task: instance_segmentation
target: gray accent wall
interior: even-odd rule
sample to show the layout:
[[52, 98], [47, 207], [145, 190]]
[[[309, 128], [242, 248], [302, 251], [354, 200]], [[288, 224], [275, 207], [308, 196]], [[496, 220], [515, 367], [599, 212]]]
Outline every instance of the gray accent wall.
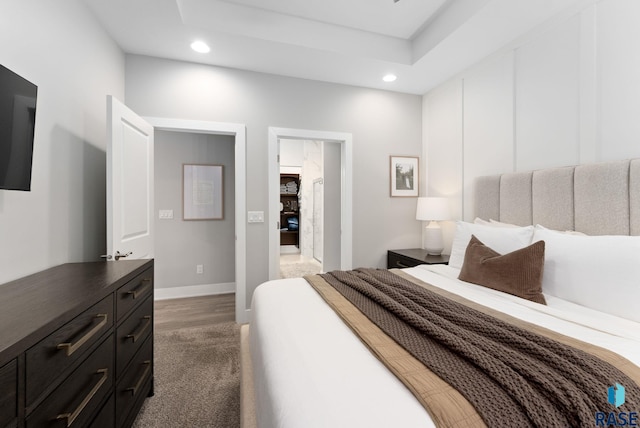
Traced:
[[[155, 247], [155, 285], [156, 289], [200, 285], [215, 285], [235, 282], [235, 210], [234, 139], [230, 136], [162, 131], [155, 131], [155, 202], [156, 206], [155, 221], [156, 228]], [[182, 217], [183, 185], [182, 176], [183, 164], [201, 164], [224, 165], [224, 219], [220, 220], [184, 221]], [[173, 219], [159, 219], [159, 210], [173, 210]], [[203, 274], [196, 273], [196, 265], [203, 265]]]
[[385, 267], [387, 249], [420, 247], [420, 224], [415, 219], [415, 198], [389, 198], [389, 155], [420, 156], [422, 149], [421, 97], [417, 96], [210, 66], [127, 54], [126, 65], [126, 104], [140, 115], [245, 124], [247, 131], [247, 211], [265, 211], [265, 223], [247, 224], [247, 308], [255, 287], [268, 279], [268, 224], [268, 172], [267, 151], [269, 126], [325, 131], [346, 132], [353, 134], [353, 266]]
[[0, 63], [38, 86], [38, 96], [33, 159], [32, 188], [30, 192], [0, 190], [0, 284], [62, 263], [98, 260], [106, 249], [106, 94], [124, 100], [124, 55], [81, 1], [3, 1], [0, 15]]
[[323, 210], [324, 217], [323, 226], [323, 265], [322, 269], [326, 272], [334, 270], [340, 269], [341, 255], [340, 237], [341, 221], [341, 177], [340, 170], [341, 152], [341, 147], [339, 143], [323, 142], [323, 176], [324, 180], [323, 191], [323, 197], [324, 201]]

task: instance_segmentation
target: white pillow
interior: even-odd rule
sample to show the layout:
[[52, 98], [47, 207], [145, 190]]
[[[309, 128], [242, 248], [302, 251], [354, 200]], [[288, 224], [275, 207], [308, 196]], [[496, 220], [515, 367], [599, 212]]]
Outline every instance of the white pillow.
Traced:
[[476, 224], [491, 226], [498, 227], [512, 227], [510, 228], [520, 227], [520, 226], [513, 224], [498, 221], [493, 219], [489, 219], [489, 221], [487, 221], [478, 217], [476, 217], [473, 223]]
[[545, 240], [545, 262], [542, 288], [543, 292], [580, 305], [631, 320], [640, 322], [640, 312], [636, 306], [640, 299], [640, 236], [580, 236], [555, 231], [536, 225], [532, 242]]
[[473, 222], [475, 224], [485, 225], [489, 225], [491, 224], [490, 221], [487, 221], [481, 218], [477, 217], [476, 217]]
[[474, 235], [487, 246], [501, 254], [505, 254], [525, 247], [531, 244], [534, 226], [518, 227], [501, 227], [457, 221], [455, 235], [453, 240], [451, 253], [449, 262], [449, 266], [460, 269], [462, 266], [466, 249], [472, 234]]

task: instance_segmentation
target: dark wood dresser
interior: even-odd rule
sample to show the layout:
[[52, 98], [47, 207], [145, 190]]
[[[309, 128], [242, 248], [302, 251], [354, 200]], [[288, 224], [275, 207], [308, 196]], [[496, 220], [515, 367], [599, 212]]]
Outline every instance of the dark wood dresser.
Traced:
[[0, 428], [79, 427], [130, 427], [145, 398], [153, 393], [153, 260], [128, 260], [126, 261], [64, 264], [0, 286]]

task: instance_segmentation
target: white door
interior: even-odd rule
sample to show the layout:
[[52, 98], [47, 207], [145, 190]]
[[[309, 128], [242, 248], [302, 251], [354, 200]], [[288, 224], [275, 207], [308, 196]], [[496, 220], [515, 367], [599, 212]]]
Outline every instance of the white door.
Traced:
[[107, 96], [107, 257], [116, 260], [123, 257], [140, 259], [153, 257], [154, 205], [154, 137], [153, 127], [112, 96]]

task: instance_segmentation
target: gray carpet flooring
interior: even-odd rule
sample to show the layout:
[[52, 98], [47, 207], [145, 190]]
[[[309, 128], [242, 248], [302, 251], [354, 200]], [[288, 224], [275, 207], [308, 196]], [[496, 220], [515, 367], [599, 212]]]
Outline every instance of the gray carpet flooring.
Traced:
[[240, 426], [240, 376], [239, 372], [240, 344], [239, 326], [232, 321], [203, 327], [191, 327], [168, 331], [155, 331], [155, 366], [154, 371], [155, 395], [146, 400], [133, 426], [135, 428], [170, 428], [175, 427], [204, 428], [208, 427], [221, 428], [236, 428]]

